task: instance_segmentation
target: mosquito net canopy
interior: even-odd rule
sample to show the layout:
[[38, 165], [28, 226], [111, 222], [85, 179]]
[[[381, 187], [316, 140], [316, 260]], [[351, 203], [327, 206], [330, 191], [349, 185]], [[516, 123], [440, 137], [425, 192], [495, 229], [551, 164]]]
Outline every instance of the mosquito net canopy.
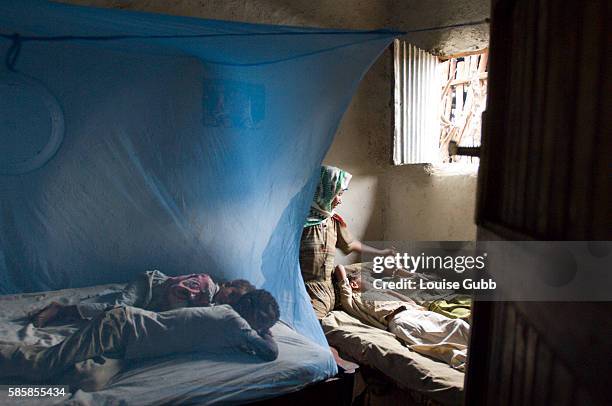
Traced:
[[323, 344], [324, 339], [309, 303], [300, 275], [298, 255], [301, 230], [311, 201], [322, 160], [361, 77], [395, 35], [388, 31], [358, 32], [246, 24], [62, 5], [37, 0], [0, 2], [0, 50], [7, 61], [0, 69], [0, 293], [27, 292], [127, 281], [145, 270], [158, 269], [170, 275], [204, 272], [220, 279], [244, 278], [272, 292], [280, 303], [282, 318], [304, 334]]

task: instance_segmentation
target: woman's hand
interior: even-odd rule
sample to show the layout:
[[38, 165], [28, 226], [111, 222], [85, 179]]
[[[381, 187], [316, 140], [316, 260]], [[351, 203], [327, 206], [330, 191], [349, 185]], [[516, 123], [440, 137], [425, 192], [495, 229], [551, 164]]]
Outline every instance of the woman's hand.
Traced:
[[385, 249], [381, 251], [381, 255], [386, 256], [394, 256], [398, 253], [397, 252], [396, 248], [392, 246], [392, 247]]

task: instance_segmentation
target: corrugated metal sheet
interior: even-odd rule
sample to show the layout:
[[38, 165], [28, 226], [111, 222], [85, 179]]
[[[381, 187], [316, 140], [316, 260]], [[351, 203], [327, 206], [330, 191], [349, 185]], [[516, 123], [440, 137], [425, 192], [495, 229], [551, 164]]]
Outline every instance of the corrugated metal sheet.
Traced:
[[439, 145], [440, 131], [439, 111], [441, 90], [437, 74], [438, 58], [402, 40], [394, 40], [394, 60], [395, 82], [394, 96], [395, 102], [394, 145], [394, 165], [437, 162], [438, 158], [437, 150]]

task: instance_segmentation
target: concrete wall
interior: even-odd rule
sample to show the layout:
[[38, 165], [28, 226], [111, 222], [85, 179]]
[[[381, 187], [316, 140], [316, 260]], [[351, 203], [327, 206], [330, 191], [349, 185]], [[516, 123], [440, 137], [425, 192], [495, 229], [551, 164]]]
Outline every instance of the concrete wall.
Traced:
[[[325, 160], [326, 163], [344, 168], [355, 175], [340, 211], [346, 219], [356, 237], [365, 240], [463, 240], [475, 238], [476, 228], [473, 223], [476, 178], [472, 176], [430, 176], [423, 166], [394, 167], [391, 163], [392, 115], [392, 80], [393, 70], [391, 51], [386, 51], [366, 75], [342, 121], [334, 143]], [[489, 17], [489, 0], [294, 0], [64, 0], [73, 4], [120, 8], [206, 18], [263, 23], [334, 28], [373, 29], [385, 27], [406, 30], [480, 20]], [[480, 26], [407, 35], [408, 39], [417, 46], [441, 54], [446, 54], [488, 46], [488, 25]]]

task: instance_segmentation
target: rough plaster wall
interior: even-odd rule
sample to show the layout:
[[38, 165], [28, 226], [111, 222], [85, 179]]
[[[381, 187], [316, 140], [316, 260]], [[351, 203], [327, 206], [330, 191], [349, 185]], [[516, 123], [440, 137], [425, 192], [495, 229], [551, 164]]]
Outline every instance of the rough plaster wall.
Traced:
[[385, 227], [384, 236], [386, 240], [474, 240], [476, 236], [476, 227], [474, 223], [474, 214], [476, 191], [476, 175], [437, 176], [424, 174], [424, 166], [416, 165], [396, 166], [386, 172], [384, 177], [386, 186]]
[[276, 24], [302, 26], [314, 26], [330, 28], [376, 29], [381, 27], [385, 22], [387, 15], [386, 1], [330, 0], [59, 0], [65, 3], [103, 7], [127, 9], [203, 18], [256, 23]]
[[[344, 168], [355, 175], [341, 209], [355, 236], [363, 240], [454, 240], [475, 239], [476, 230], [473, 221], [476, 182], [474, 177], [461, 176], [443, 177], [431, 176], [424, 171], [422, 166], [395, 167], [390, 164], [393, 108], [392, 89], [393, 66], [390, 51], [386, 51], [366, 75], [341, 123], [333, 145], [324, 162]], [[62, 0], [73, 4], [127, 9], [223, 20], [330, 28], [373, 29], [385, 27], [406, 30], [480, 20], [489, 17], [489, 0], [248, 0]], [[409, 41], [422, 48], [442, 55], [488, 46], [488, 25], [407, 35]], [[356, 258], [350, 257], [341, 262], [350, 262]]]
[[[302, 26], [315, 26], [329, 28], [366, 29], [389, 28], [406, 31], [423, 28], [449, 25], [486, 19], [490, 14], [490, 0], [484, 0], [55, 0], [61, 2], [82, 5], [126, 9], [186, 16], [234, 21]], [[406, 38], [416, 46], [442, 55], [455, 53], [461, 51], [481, 48], [488, 45], [488, 25], [481, 25], [469, 27], [409, 34]]]
[[[389, 15], [388, 26], [399, 27], [405, 30], [424, 27], [446, 26], [475, 21], [482, 21], [490, 16], [490, 2], [486, 0], [423, 0], [419, 1], [391, 0], [387, 2]], [[448, 55], [462, 51], [480, 49], [488, 46], [488, 24], [420, 33], [409, 34], [406, 39], [415, 45], [438, 55]]]

